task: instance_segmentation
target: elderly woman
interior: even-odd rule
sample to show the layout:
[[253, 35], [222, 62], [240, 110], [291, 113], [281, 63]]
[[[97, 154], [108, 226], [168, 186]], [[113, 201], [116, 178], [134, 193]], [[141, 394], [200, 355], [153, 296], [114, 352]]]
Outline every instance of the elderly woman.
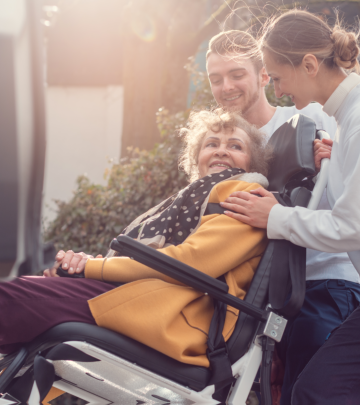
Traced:
[[[45, 277], [23, 277], [0, 285], [0, 300], [2, 311], [0, 319], [0, 352], [9, 352], [53, 326], [66, 321], [74, 321], [95, 324], [121, 333], [139, 341], [182, 362], [209, 367], [206, 355], [206, 342], [213, 311], [212, 299], [205, 295], [129, 258], [117, 257], [110, 252], [105, 259], [88, 255], [60, 251], [53, 268], [45, 271]], [[260, 186], [267, 187], [266, 172], [271, 153], [261, 133], [236, 114], [218, 110], [213, 112], [205, 111], [192, 114], [187, 129], [183, 129], [186, 146], [180, 162], [192, 181], [187, 187], [144, 214], [127, 227], [123, 233], [215, 278], [224, 276], [230, 293], [242, 299], [245, 295], [267, 243], [265, 231], [253, 228], [225, 215], [219, 214], [205, 215], [207, 203], [219, 203], [235, 191], [249, 191]], [[228, 307], [223, 334], [225, 340], [230, 339], [239, 311]], [[53, 277], [60, 264], [71, 273], [78, 273], [86, 277], [77, 279]]]

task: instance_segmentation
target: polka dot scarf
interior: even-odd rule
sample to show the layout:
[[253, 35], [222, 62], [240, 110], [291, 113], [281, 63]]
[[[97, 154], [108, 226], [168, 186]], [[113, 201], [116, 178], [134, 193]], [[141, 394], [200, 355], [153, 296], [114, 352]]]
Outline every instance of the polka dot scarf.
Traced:
[[201, 179], [197, 180], [166, 200], [151, 209], [133, 221], [122, 233], [139, 241], [144, 244], [157, 249], [171, 245], [178, 245], [184, 242], [189, 236], [195, 232], [200, 225], [202, 217], [205, 211], [211, 191], [215, 185], [223, 181], [230, 180], [235, 180], [246, 171], [242, 169], [236, 168], [226, 169], [220, 173], [210, 174]]

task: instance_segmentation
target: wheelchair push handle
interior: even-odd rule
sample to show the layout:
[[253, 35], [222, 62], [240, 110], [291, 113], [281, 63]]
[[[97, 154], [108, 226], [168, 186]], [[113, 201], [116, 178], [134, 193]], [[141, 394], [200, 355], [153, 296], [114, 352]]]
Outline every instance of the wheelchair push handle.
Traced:
[[[315, 210], [317, 209], [321, 199], [323, 193], [327, 185], [330, 160], [331, 159], [325, 158], [321, 160], [321, 168], [316, 181], [314, 188], [312, 192], [312, 196], [307, 207], [308, 209]], [[316, 135], [317, 139], [331, 139], [329, 135], [326, 131], [322, 130], [318, 130]]]

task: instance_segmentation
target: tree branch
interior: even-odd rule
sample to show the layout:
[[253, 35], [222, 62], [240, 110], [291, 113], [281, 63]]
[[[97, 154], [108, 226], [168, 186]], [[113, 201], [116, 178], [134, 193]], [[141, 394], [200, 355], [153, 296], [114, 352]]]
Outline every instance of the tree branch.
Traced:
[[196, 35], [194, 39], [197, 43], [199, 45], [204, 41], [209, 38], [218, 33], [219, 25], [220, 22], [224, 21], [227, 16], [233, 11], [231, 7], [237, 0], [225, 0], [225, 3], [219, 7], [217, 11], [212, 14], [209, 19], [205, 22]]
[[[232, 12], [231, 6], [239, 0], [224, 0], [226, 1], [223, 5], [219, 7], [217, 11], [210, 16], [210, 17], [199, 30], [194, 39], [198, 46], [204, 41], [209, 38], [218, 33], [218, 27], [219, 23], [224, 21], [227, 16]], [[359, 0], [308, 0], [306, 1], [297, 1], [290, 4], [280, 4], [277, 10], [283, 10], [292, 9], [296, 7], [303, 6], [309, 6], [318, 4], [347, 3], [358, 3], [359, 5]], [[250, 26], [259, 22], [259, 20], [268, 18], [271, 14], [267, 13], [261, 13], [257, 16], [255, 15], [259, 13], [254, 12], [254, 18], [250, 19], [243, 27], [244, 30]], [[259, 11], [258, 6], [254, 11]], [[249, 9], [252, 7], [250, 5]]]
[[[265, 6], [262, 13], [258, 14], [256, 12], [260, 11], [259, 8], [255, 8], [253, 13], [254, 17], [249, 20], [246, 27], [244, 29], [248, 27], [255, 26], [262, 21], [266, 21], [270, 17], [274, 16], [277, 13], [286, 11], [287, 10], [291, 10], [298, 7], [311, 6], [322, 4], [325, 6], [327, 5], [331, 5], [334, 3], [357, 3], [359, 6], [360, 4], [359, 0], [309, 0], [305, 1], [298, 1], [288, 4], [283, 4], [285, 3], [280, 4], [276, 10], [276, 13], [273, 12], [265, 12]], [[312, 15], [314, 13], [311, 11]]]

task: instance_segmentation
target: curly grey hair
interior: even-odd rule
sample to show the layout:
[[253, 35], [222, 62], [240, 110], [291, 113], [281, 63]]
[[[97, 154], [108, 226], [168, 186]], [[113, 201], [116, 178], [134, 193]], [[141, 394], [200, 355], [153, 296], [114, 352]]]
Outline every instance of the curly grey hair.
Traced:
[[268, 145], [264, 134], [254, 126], [249, 123], [236, 112], [226, 111], [221, 108], [211, 111], [192, 112], [186, 128], [182, 128], [180, 134], [184, 137], [185, 145], [183, 150], [179, 159], [179, 167], [186, 172], [191, 182], [197, 180], [200, 176], [198, 168], [198, 157], [203, 140], [208, 131], [212, 131], [216, 133], [224, 131], [234, 131], [235, 128], [239, 128], [246, 132], [251, 141], [249, 146], [250, 152], [250, 172], [257, 172], [267, 176], [269, 164], [272, 157], [272, 148]]

